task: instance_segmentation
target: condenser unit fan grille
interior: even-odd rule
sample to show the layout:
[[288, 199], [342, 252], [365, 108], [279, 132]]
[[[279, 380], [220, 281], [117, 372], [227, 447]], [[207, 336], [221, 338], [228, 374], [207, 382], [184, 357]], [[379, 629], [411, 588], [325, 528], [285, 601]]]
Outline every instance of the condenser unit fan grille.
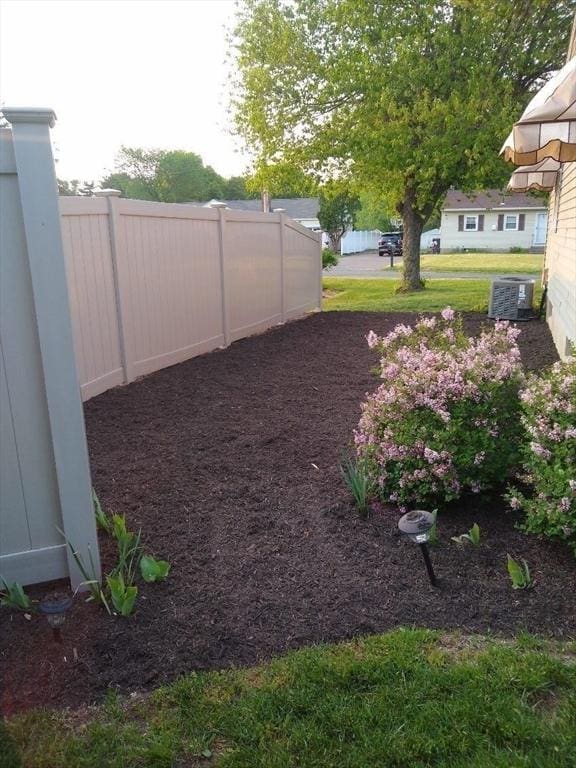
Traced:
[[488, 315], [492, 319], [513, 320], [527, 319], [534, 316], [533, 309], [534, 281], [520, 278], [508, 277], [492, 281]]

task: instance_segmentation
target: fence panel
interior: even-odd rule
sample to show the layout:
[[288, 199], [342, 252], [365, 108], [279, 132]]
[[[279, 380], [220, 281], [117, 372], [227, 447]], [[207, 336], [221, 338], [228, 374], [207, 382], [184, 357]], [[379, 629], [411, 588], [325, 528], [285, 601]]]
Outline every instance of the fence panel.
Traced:
[[224, 338], [221, 279], [219, 257], [219, 229], [217, 212], [184, 206], [115, 199], [119, 211], [118, 262], [122, 261], [127, 274], [126, 286], [122, 286], [122, 303], [132, 335], [132, 349], [134, 376], [143, 375], [224, 345]]
[[63, 197], [60, 201], [61, 225], [73, 326], [76, 361], [81, 384], [82, 398], [86, 400], [124, 381], [115, 290], [115, 280], [111, 249], [111, 239], [107, 201], [101, 198]]
[[116, 385], [214, 349], [321, 306], [321, 257], [319, 236], [279, 213], [274, 214], [200, 208], [192, 206], [120, 199], [110, 191], [100, 198], [62, 198], [60, 204], [76, 350], [82, 393], [85, 400]]
[[314, 234], [292, 221], [287, 221], [285, 225], [285, 275], [284, 279], [285, 301], [285, 319], [295, 317], [320, 307], [321, 303], [321, 260], [318, 236]]
[[252, 213], [237, 211], [224, 211], [224, 262], [228, 319], [230, 330], [230, 340], [234, 341], [282, 322], [282, 275], [280, 227], [278, 214]]

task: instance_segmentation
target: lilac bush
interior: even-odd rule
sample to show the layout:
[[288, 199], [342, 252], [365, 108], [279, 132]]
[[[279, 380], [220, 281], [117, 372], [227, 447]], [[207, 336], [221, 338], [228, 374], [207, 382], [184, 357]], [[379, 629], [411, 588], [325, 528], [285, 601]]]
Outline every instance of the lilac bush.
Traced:
[[380, 353], [379, 374], [383, 382], [363, 403], [361, 419], [354, 436], [356, 452], [383, 500], [393, 502], [403, 507], [409, 503], [436, 503], [457, 498], [466, 491], [478, 492], [504, 479], [516, 460], [521, 427], [519, 420], [519, 388], [522, 382], [520, 355], [516, 340], [520, 330], [504, 322], [497, 323], [477, 338], [467, 337], [462, 328], [462, 321], [449, 306], [437, 317], [420, 317], [414, 326], [398, 325], [386, 337], [378, 337], [372, 330], [367, 337], [368, 345]]
[[531, 376], [521, 394], [522, 420], [527, 436], [522, 452], [523, 471], [519, 478], [531, 489], [525, 493], [517, 488], [509, 488], [508, 501], [513, 509], [522, 509], [525, 514], [524, 530], [567, 541], [576, 555], [576, 360], [557, 363], [541, 376]]

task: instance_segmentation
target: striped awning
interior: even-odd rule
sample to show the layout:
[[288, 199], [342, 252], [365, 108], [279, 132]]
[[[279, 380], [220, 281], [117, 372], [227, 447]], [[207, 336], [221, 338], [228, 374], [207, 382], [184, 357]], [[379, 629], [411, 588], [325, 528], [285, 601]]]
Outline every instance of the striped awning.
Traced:
[[552, 158], [560, 162], [576, 162], [576, 57], [574, 57], [534, 96], [505, 142], [500, 152], [504, 159], [519, 165], [534, 165], [547, 158]]
[[555, 185], [558, 171], [560, 168], [560, 162], [551, 158], [548, 158], [534, 165], [526, 166], [521, 166], [514, 171], [508, 184], [507, 189], [513, 192], [525, 192], [531, 190], [549, 191], [553, 189]]

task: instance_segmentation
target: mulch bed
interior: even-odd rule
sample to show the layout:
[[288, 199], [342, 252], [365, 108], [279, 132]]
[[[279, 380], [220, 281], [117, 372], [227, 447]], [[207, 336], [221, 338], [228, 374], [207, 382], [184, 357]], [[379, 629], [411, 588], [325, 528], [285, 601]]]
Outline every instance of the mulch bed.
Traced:
[[[367, 522], [358, 518], [339, 473], [340, 461], [359, 417], [360, 402], [378, 383], [370, 372], [377, 361], [363, 339], [370, 328], [382, 334], [399, 322], [412, 322], [414, 314], [327, 313], [314, 315], [165, 370], [91, 400], [85, 407], [94, 485], [106, 510], [124, 513], [132, 529], [141, 528], [146, 550], [172, 561], [172, 574], [163, 585], [141, 585], [137, 613], [128, 620], [106, 616], [104, 611], [77, 599], [60, 645], [54, 643], [44, 619], [3, 612], [0, 634], [1, 705], [5, 714], [35, 705], [75, 705], [101, 700], [109, 686], [124, 692], [150, 688], [190, 671], [252, 664], [291, 648], [411, 625], [511, 634], [523, 630], [564, 638], [576, 635], [576, 564], [566, 547], [517, 532], [514, 519], [498, 496], [464, 499], [442, 512], [439, 524], [440, 544], [431, 553], [441, 583], [436, 591], [429, 586], [418, 549], [397, 533], [398, 510], [380, 507]], [[545, 323], [523, 323], [520, 341], [525, 367], [534, 370], [552, 363], [557, 356]], [[531, 592], [512, 591], [506, 571], [506, 552], [528, 560], [537, 584]], [[449, 537], [467, 531], [477, 521], [483, 538], [479, 549], [453, 544]], [[102, 550], [105, 570], [113, 564], [111, 544], [103, 537]], [[486, 316], [466, 316], [467, 329], [476, 334]]]

